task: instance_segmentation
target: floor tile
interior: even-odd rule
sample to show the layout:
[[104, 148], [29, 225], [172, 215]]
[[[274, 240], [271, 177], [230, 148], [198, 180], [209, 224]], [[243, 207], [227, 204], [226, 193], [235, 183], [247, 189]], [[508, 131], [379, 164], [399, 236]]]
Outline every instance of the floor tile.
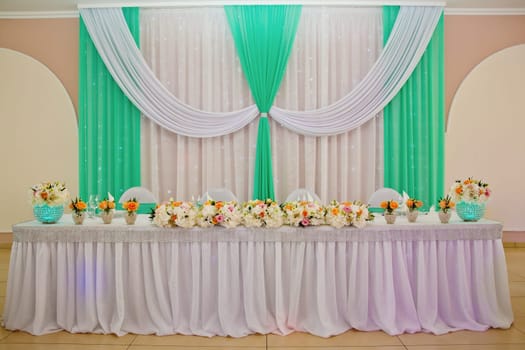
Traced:
[[521, 316], [525, 316], [525, 297], [511, 297], [511, 300], [513, 312], [515, 317]]
[[[411, 346], [407, 346], [406, 349], [411, 350], [524, 350], [523, 344], [489, 344], [481, 345], [477, 345], [429, 345]], [[369, 350], [375, 350], [374, 348]]]
[[[233, 350], [231, 349], [238, 350], [265, 350], [265, 347], [245, 346], [238, 347], [236, 346], [209, 346], [211, 347], [203, 346], [197, 346], [193, 345], [185, 346], [178, 346], [174, 347], [173, 345], [168, 345], [164, 346], [160, 345], [131, 345], [127, 350], [169, 350], [173, 349], [180, 350]], [[376, 350], [370, 348], [367, 350]]]
[[457, 344], [506, 344], [510, 343], [514, 344], [519, 343], [525, 348], [525, 334], [514, 328], [506, 330], [496, 329], [490, 329], [484, 332], [460, 331], [437, 336], [432, 334], [421, 333], [400, 335], [399, 337], [404, 345], [434, 345]]
[[0, 343], [0, 350], [125, 350], [129, 347], [126, 345], [105, 345], [83, 344], [4, 344]]
[[515, 317], [514, 321], [513, 326], [524, 333], [525, 333], [525, 316], [521, 316], [523, 317]]
[[[331, 349], [338, 350], [403, 350], [407, 349], [401, 345], [399, 346], [356, 346], [358, 347], [352, 346], [336, 346]], [[318, 347], [312, 347], [309, 346], [305, 347], [270, 347], [267, 349], [276, 350], [326, 350], [331, 348], [326, 346]]]
[[113, 335], [89, 334], [75, 334], [63, 331], [56, 333], [38, 336], [34, 336], [28, 333], [18, 331], [11, 334], [3, 340], [3, 342], [12, 344], [13, 343], [24, 343], [28, 344], [33, 343], [76, 344], [90, 344], [113, 345], [130, 345], [136, 336], [137, 335], [130, 334], [120, 337]]
[[402, 345], [397, 337], [389, 335], [383, 332], [378, 331], [374, 332], [363, 332], [351, 330], [342, 334], [328, 338], [324, 338], [305, 333], [296, 332], [286, 336], [273, 335], [271, 334], [267, 336], [268, 342], [268, 347], [325, 347], [336, 347], [344, 346], [348, 347], [353, 346], [379, 346]]
[[216, 336], [212, 337], [189, 336], [183, 335], [157, 336], [153, 335], [150, 336], [138, 335], [132, 344], [133, 346], [138, 345], [153, 345], [176, 346], [188, 346], [211, 347], [266, 347], [266, 337], [263, 335], [251, 335], [239, 338], [225, 337]]
[[509, 283], [510, 293], [511, 297], [525, 297], [525, 282], [511, 282]]

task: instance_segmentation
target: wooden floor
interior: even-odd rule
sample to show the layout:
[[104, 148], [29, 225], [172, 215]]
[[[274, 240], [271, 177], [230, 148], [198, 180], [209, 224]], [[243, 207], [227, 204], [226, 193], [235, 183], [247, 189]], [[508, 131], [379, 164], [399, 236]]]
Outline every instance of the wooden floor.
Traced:
[[[301, 333], [295, 333], [289, 336], [255, 335], [242, 338], [230, 338], [218, 337], [208, 338], [192, 336], [145, 336], [129, 334], [122, 337], [111, 335], [73, 334], [63, 332], [42, 336], [33, 336], [24, 332], [11, 332], [0, 328], [0, 349], [41, 350], [106, 350], [189, 349], [193, 350], [202, 349], [216, 350], [221, 349], [260, 349], [315, 350], [319, 349], [386, 350], [401, 350], [405, 349], [422, 350], [460, 350], [464, 349], [475, 350], [525, 350], [525, 248], [516, 248], [506, 247], [506, 252], [512, 301], [515, 319], [514, 325], [508, 330], [491, 329], [485, 332], [476, 332], [462, 331], [439, 336], [424, 334], [390, 336], [382, 332], [362, 332], [352, 331], [327, 339]], [[0, 306], [3, 312], [10, 251], [9, 249], [0, 249]]]

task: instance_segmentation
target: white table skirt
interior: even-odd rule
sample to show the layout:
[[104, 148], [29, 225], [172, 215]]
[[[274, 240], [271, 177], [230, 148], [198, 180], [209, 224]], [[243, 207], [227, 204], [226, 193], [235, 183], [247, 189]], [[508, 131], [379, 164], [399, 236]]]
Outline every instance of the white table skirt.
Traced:
[[121, 217], [109, 226], [88, 218], [83, 226], [72, 226], [70, 217], [66, 216], [56, 225], [44, 225], [34, 222], [15, 225], [3, 323], [8, 330], [23, 330], [37, 335], [59, 331], [126, 334], [190, 334], [208, 336], [217, 335], [239, 337], [254, 333], [288, 334], [294, 331], [302, 331], [325, 337], [341, 333], [353, 328], [360, 330], [382, 330], [391, 335], [423, 331], [438, 334], [461, 329], [483, 331], [490, 327], [509, 328], [513, 319], [508, 287], [506, 265], [501, 239], [502, 224], [485, 220], [475, 223], [465, 223], [455, 219], [448, 225], [437, 224], [437, 217], [420, 217], [420, 223], [409, 224], [401, 217], [395, 225], [374, 223], [361, 230], [353, 228], [335, 229], [327, 226], [312, 228], [251, 229], [247, 228], [163, 229], [148, 224], [146, 217], [140, 217], [137, 225], [127, 227]]

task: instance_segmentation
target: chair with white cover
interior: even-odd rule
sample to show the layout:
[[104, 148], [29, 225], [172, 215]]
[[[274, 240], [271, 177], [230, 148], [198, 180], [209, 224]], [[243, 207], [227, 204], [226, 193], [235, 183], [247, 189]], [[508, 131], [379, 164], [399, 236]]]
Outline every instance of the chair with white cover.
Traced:
[[202, 199], [203, 201], [210, 200], [227, 202], [230, 201], [238, 201], [237, 198], [233, 192], [225, 188], [212, 188], [214, 189], [210, 189], [202, 195]]
[[314, 201], [318, 203], [321, 203], [321, 201], [317, 194], [314, 193], [314, 192], [304, 188], [299, 188], [290, 193], [286, 199], [286, 202], [301, 201]]
[[156, 207], [157, 199], [153, 193], [149, 189], [142, 187], [137, 186], [130, 188], [123, 193], [120, 197], [119, 202], [121, 204], [134, 198], [138, 202], [140, 203], [139, 210], [138, 208], [137, 213], [144, 214], [148, 213]]
[[403, 197], [395, 190], [391, 188], [380, 188], [373, 193], [369, 198], [368, 203], [370, 208], [380, 208], [381, 202], [386, 201], [395, 200], [401, 205], [403, 201]]

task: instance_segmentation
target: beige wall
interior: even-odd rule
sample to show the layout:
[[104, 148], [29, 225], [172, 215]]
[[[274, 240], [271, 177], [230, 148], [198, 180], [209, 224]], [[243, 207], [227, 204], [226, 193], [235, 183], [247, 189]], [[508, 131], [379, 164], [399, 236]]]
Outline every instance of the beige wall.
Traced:
[[[454, 97], [458, 88], [469, 72], [488, 56], [505, 48], [515, 45], [525, 43], [525, 16], [460, 16], [446, 15], [445, 20], [445, 68], [446, 90], [446, 107], [447, 115]], [[32, 19], [22, 20], [0, 19], [0, 48], [8, 48], [22, 52], [38, 60], [50, 69], [63, 84], [76, 110], [77, 104], [78, 76], [78, 19]], [[5, 116], [0, 116], [3, 126]], [[475, 99], [466, 103], [478, 103]], [[501, 142], [505, 140], [496, 140]]]
[[78, 38], [79, 34], [78, 25], [79, 21], [78, 18], [64, 18], [62, 19], [0, 19], [0, 48], [7, 48], [18, 51], [34, 58], [49, 68], [58, 78], [64, 86], [74, 105], [77, 111], [78, 91]]
[[78, 193], [78, 143], [77, 126], [74, 108], [66, 91], [56, 76], [45, 66], [31, 57], [16, 51], [0, 48], [0, 113], [2, 126], [0, 135], [0, 162], [2, 166], [0, 186], [1, 199], [0, 204], [0, 232], [11, 232], [11, 226], [15, 223], [33, 218], [29, 196], [29, 188], [34, 184], [44, 181], [63, 181], [74, 195]]

